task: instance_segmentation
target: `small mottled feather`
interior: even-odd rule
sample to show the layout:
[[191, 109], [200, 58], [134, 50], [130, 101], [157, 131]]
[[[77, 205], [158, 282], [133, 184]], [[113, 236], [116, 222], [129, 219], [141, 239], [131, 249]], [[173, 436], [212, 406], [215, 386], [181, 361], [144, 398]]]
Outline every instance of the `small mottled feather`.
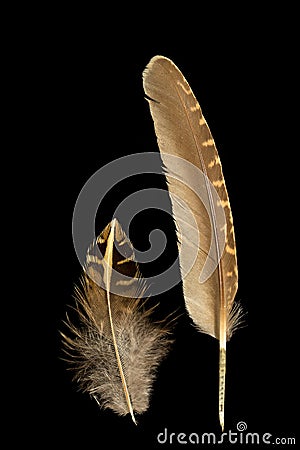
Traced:
[[[64, 348], [71, 367], [74, 371], [74, 378], [83, 392], [88, 392], [102, 407], [111, 409], [121, 416], [130, 413], [135, 423], [134, 412], [140, 414], [146, 411], [149, 405], [149, 399], [157, 368], [161, 361], [166, 355], [171, 341], [169, 337], [169, 329], [166, 323], [156, 323], [151, 320], [151, 308], [147, 307], [147, 301], [141, 297], [145, 294], [146, 286], [141, 276], [137, 265], [134, 261], [134, 253], [131, 243], [121, 228], [120, 224], [115, 220], [108, 225], [88, 251], [86, 269], [81, 280], [81, 287], [75, 287], [76, 304], [75, 309], [79, 323], [74, 324], [67, 316], [66, 323], [70, 333], [63, 333]], [[132, 279], [130, 286], [125, 286], [126, 295], [124, 297], [108, 291], [93, 281], [105, 277], [105, 257], [109, 254], [113, 256], [110, 260], [115, 271], [120, 270]], [[119, 260], [124, 260], [124, 256], [120, 255], [116, 248], [118, 244], [124, 247], [125, 242], [127, 246], [127, 251], [130, 255], [129, 261], [118, 265]], [[96, 254], [96, 245], [102, 246], [103, 259], [97, 260], [90, 255]]]

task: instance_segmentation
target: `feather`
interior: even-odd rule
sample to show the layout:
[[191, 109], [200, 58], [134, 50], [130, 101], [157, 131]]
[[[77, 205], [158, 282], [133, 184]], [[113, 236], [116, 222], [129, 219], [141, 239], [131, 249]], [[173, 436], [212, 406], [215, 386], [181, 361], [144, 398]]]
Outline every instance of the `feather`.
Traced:
[[[219, 340], [219, 418], [222, 429], [224, 428], [225, 379], [226, 363], [226, 342], [231, 336], [233, 331], [239, 323], [241, 310], [234, 301], [238, 285], [238, 276], [235, 239], [232, 215], [219, 156], [211, 133], [197, 101], [188, 83], [180, 71], [171, 60], [161, 56], [152, 58], [143, 73], [144, 90], [148, 100], [160, 151], [165, 170], [179, 244], [179, 249], [184, 246], [189, 250], [184, 255], [179, 250], [179, 260], [181, 266], [184, 298], [188, 313], [199, 330], [210, 335]], [[195, 262], [191, 270], [185, 270], [190, 254], [196, 251]], [[200, 243], [196, 240], [199, 232]], [[195, 195], [200, 190], [202, 195]]]
[[87, 253], [85, 271], [82, 277], [81, 288], [76, 287], [76, 314], [79, 319], [79, 326], [68, 318], [66, 322], [71, 335], [63, 333], [64, 349], [74, 371], [74, 377], [82, 391], [87, 392], [104, 408], [109, 408], [121, 416], [129, 413], [136, 424], [135, 413], [141, 414], [147, 410], [149, 405], [149, 398], [157, 367], [167, 352], [170, 343], [168, 327], [165, 322], [157, 323], [150, 319], [153, 308], [146, 308], [147, 300], [143, 299], [147, 288], [145, 282], [141, 277], [138, 266], [134, 259], [134, 251], [131, 243], [122, 229], [117, 219], [113, 219], [90, 247]]

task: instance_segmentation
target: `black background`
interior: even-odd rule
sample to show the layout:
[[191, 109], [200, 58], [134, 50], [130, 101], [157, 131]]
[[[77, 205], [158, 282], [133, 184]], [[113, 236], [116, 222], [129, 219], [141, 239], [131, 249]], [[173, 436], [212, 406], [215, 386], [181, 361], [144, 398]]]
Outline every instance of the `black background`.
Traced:
[[[237, 297], [247, 313], [245, 327], [239, 330], [228, 344], [228, 359], [225, 420], [227, 430], [235, 431], [239, 420], [247, 423], [249, 432], [272, 433], [273, 438], [294, 436], [296, 429], [296, 345], [295, 328], [292, 324], [297, 298], [292, 289], [293, 282], [290, 273], [293, 263], [287, 255], [287, 248], [293, 248], [293, 213], [288, 200], [291, 188], [285, 176], [286, 164], [294, 171], [287, 126], [289, 107], [286, 102], [294, 95], [289, 89], [293, 70], [291, 52], [293, 37], [291, 31], [279, 29], [280, 12], [234, 11], [235, 16], [223, 16], [223, 11], [218, 11], [219, 22], [215, 22], [213, 12], [208, 15], [181, 7], [185, 13], [176, 19], [143, 13], [138, 16], [127, 10], [112, 13], [75, 10], [44, 13], [26, 29], [16, 41], [15, 89], [18, 93], [16, 112], [21, 124], [17, 132], [26, 152], [25, 184], [30, 192], [30, 203], [20, 215], [20, 232], [26, 225], [31, 231], [29, 242], [23, 243], [32, 257], [25, 288], [30, 315], [24, 336], [29, 342], [19, 371], [29, 379], [19, 389], [27, 399], [16, 403], [12, 420], [21, 424], [27, 418], [30, 422], [21, 433], [23, 441], [43, 449], [47, 443], [61, 448], [166, 448], [157, 443], [157, 434], [167, 428], [169, 433], [189, 433], [220, 432], [218, 421], [218, 342], [196, 331], [184, 310], [183, 298], [180, 285], [159, 297], [160, 302], [168, 308], [174, 304], [182, 314], [175, 331], [176, 340], [155, 381], [149, 410], [139, 418], [137, 428], [128, 417], [120, 418], [108, 410], [103, 411], [89, 397], [78, 392], [63, 360], [59, 332], [81, 269], [72, 244], [72, 214], [77, 197], [84, 184], [95, 171], [116, 158], [139, 152], [158, 151], [152, 121], [142, 88], [142, 72], [153, 55], [161, 54], [172, 59], [188, 80], [200, 104], [218, 147], [231, 203], [236, 233], [239, 270], [239, 288]], [[138, 249], [147, 249], [149, 230], [161, 227], [168, 236], [167, 252], [154, 266], [144, 267], [145, 275], [157, 272], [173, 260], [176, 254], [175, 233], [170, 217], [149, 210], [135, 220], [131, 232], [131, 239]], [[109, 222], [116, 207], [127, 194], [145, 187], [166, 187], [161, 176], [149, 176], [129, 181], [113, 191], [100, 207], [96, 224], [98, 233]], [[10, 435], [12, 443], [21, 436]], [[170, 448], [182, 448], [178, 443]]]

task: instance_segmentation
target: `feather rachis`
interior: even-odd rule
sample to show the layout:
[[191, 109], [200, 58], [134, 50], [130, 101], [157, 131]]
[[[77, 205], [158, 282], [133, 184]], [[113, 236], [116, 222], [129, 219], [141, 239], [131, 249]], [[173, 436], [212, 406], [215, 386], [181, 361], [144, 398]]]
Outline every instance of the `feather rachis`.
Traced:
[[114, 219], [111, 224], [111, 228], [108, 237], [107, 242], [107, 246], [106, 251], [104, 255], [104, 276], [106, 289], [105, 291], [107, 303], [108, 312], [110, 328], [111, 332], [113, 345], [117, 363], [118, 369], [120, 376], [126, 400], [127, 405], [133, 421], [136, 425], [136, 420], [134, 414], [131, 400], [128, 389], [126, 377], [124, 373], [123, 363], [122, 363], [119, 350], [119, 346], [116, 337], [115, 330], [115, 326], [112, 314], [110, 295], [111, 284], [111, 276], [113, 268], [113, 256], [115, 236], [116, 219]]

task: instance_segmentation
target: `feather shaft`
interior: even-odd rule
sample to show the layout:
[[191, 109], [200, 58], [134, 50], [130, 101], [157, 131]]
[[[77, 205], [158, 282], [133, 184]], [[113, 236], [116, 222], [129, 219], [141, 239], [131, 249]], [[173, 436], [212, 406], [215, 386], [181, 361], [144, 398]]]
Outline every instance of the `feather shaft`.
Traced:
[[225, 395], [225, 387], [226, 365], [226, 342], [225, 344], [225, 348], [220, 345], [219, 360], [219, 419], [222, 431], [224, 430], [224, 417]]
[[107, 245], [106, 252], [104, 256], [104, 260], [106, 261], [105, 270], [107, 302], [108, 308], [109, 319], [111, 330], [113, 343], [116, 355], [117, 362], [124, 391], [125, 396], [126, 400], [133, 422], [137, 424], [134, 414], [130, 397], [121, 361], [116, 338], [113, 321], [111, 308], [110, 293], [110, 285], [113, 263], [113, 251], [115, 235], [115, 229], [116, 219], [112, 220], [110, 232], [107, 241]]

